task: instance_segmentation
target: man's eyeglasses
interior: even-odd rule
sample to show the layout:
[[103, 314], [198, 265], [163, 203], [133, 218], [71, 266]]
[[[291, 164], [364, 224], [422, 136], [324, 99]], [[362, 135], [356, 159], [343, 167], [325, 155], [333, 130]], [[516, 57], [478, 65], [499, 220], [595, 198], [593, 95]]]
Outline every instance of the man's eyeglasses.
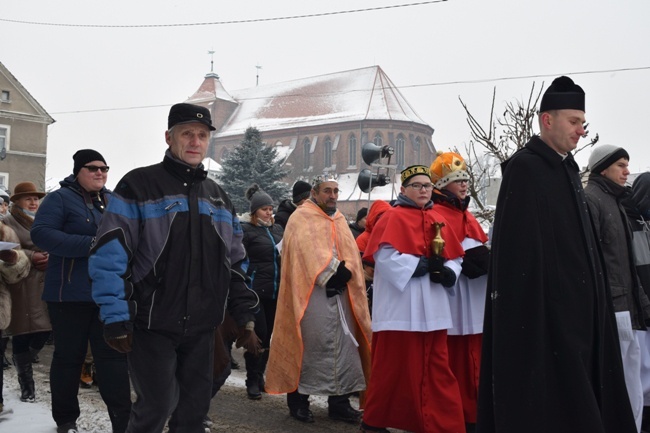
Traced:
[[433, 183], [413, 183], [405, 186], [406, 187], [410, 187], [416, 190], [420, 190], [424, 188], [425, 190], [430, 191], [434, 188], [434, 187]]
[[82, 167], [86, 168], [89, 172], [94, 173], [96, 173], [99, 169], [102, 173], [106, 173], [109, 171], [110, 167], [108, 166], [99, 166], [87, 165]]
[[457, 184], [464, 184], [462, 183], [468, 184], [469, 182], [469, 180], [467, 179], [463, 179], [459, 180], [454, 180], [453, 182]]

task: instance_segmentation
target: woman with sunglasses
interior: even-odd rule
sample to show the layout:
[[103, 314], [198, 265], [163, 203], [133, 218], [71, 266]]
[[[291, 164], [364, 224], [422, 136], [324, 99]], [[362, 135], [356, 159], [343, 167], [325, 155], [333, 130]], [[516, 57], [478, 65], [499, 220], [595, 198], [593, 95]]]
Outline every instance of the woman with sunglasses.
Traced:
[[100, 393], [107, 407], [114, 433], [123, 433], [128, 423], [131, 408], [130, 389], [126, 356], [110, 348], [103, 339], [103, 331], [98, 308], [91, 296], [91, 281], [88, 274], [88, 254], [110, 194], [105, 185], [109, 168], [101, 153], [91, 149], [83, 149], [74, 154], [73, 174], [60, 182], [61, 188], [47, 195], [43, 201], [33, 224], [31, 233], [34, 243], [49, 253], [49, 262], [46, 274], [43, 298], [47, 303], [54, 335], [54, 352], [50, 373], [50, 382], [52, 401], [52, 414], [57, 426], [57, 433], [77, 433], [76, 423], [80, 410], [77, 396], [80, 377], [89, 342], [96, 367], [96, 377]]

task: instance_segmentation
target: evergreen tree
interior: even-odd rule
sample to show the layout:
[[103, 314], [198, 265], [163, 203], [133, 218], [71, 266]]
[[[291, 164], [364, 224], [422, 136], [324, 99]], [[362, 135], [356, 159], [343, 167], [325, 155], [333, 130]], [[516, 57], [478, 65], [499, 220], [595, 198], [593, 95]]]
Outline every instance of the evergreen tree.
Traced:
[[253, 183], [257, 183], [263, 191], [273, 198], [276, 205], [284, 198], [290, 195], [290, 189], [287, 183], [280, 181], [291, 172], [282, 168], [278, 160], [278, 154], [276, 149], [263, 143], [260, 131], [252, 126], [246, 130], [243, 140], [227, 157], [222, 160], [222, 171], [218, 178], [220, 184], [229, 195], [239, 214], [248, 212], [250, 205], [249, 201], [245, 198], [245, 192]]

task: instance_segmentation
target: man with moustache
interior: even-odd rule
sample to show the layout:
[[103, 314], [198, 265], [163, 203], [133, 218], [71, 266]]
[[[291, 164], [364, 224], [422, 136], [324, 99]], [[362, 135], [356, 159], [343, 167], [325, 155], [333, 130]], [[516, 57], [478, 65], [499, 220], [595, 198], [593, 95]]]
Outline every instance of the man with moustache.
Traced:
[[309, 395], [328, 395], [328, 414], [331, 419], [357, 424], [362, 414], [350, 405], [350, 394], [365, 391], [369, 373], [371, 331], [362, 264], [355, 240], [342, 213], [337, 208], [339, 188], [335, 178], [325, 175], [314, 178], [310, 199], [297, 208], [288, 220], [282, 243], [282, 267], [273, 337], [271, 344], [265, 388], [269, 394], [286, 393], [290, 416], [299, 421], [311, 424], [315, 420], [309, 408]]

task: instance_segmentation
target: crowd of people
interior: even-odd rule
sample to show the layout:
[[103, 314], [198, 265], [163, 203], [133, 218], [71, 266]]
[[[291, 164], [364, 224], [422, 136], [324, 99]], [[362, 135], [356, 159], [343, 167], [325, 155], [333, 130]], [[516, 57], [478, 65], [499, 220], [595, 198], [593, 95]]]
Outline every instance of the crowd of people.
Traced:
[[317, 422], [310, 408], [310, 395], [326, 396], [329, 419], [358, 425], [361, 432], [389, 432], [389, 427], [417, 433], [563, 433], [576, 432], [615, 433], [650, 432], [650, 243], [650, 175], [644, 172], [628, 187], [630, 154], [622, 147], [603, 145], [593, 148], [588, 165], [589, 176], [585, 188], [571, 152], [585, 133], [585, 92], [568, 77], [558, 77], [543, 94], [538, 117], [540, 132], [502, 165], [503, 174], [491, 240], [470, 210], [470, 171], [460, 154], [440, 151], [429, 165], [412, 165], [399, 172], [400, 194], [390, 203], [378, 199], [348, 220], [338, 208], [339, 185], [335, 176], [326, 174], [293, 184], [291, 199], [282, 200], [274, 214], [274, 199], [254, 183], [245, 193], [251, 207], [239, 215], [225, 191], [208, 177], [202, 165], [213, 128], [208, 108], [185, 103], [171, 106], [165, 138], [168, 148], [161, 163], [128, 172], [111, 192], [105, 188], [109, 167], [100, 152], [86, 148], [73, 154], [73, 172], [56, 191], [46, 195], [30, 182], [19, 183], [11, 196], [0, 196], [0, 241], [8, 243], [0, 252], [0, 326], [6, 343], [9, 336], [23, 403], [37, 400], [31, 365], [52, 332], [54, 347], [50, 376], [53, 418], [59, 433], [77, 433], [79, 379], [90, 346], [100, 392], [115, 433], [168, 432], [204, 432], [210, 402], [230, 373], [231, 344], [245, 348], [246, 397], [258, 401], [264, 394], [286, 394], [288, 413], [297, 423]]

